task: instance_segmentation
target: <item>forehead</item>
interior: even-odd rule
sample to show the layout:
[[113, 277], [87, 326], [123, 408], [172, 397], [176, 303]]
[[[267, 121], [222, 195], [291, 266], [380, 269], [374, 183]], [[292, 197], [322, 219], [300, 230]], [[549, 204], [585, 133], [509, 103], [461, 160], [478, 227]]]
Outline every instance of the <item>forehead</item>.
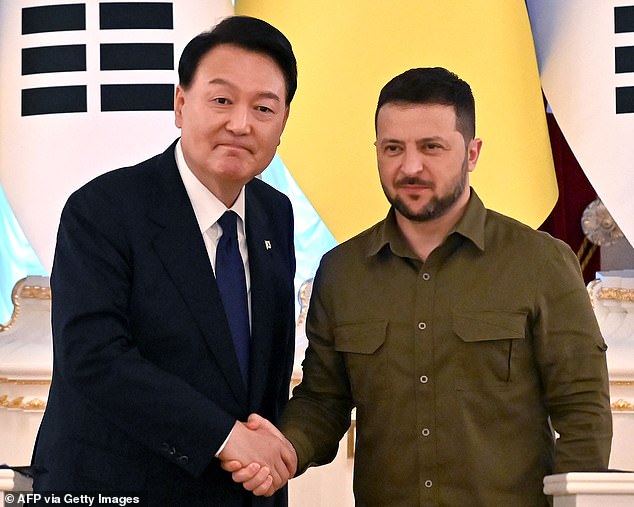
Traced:
[[385, 133], [405, 132], [429, 135], [436, 135], [440, 133], [449, 133], [456, 130], [456, 116], [455, 109], [452, 105], [407, 103], [387, 103], [380, 108], [377, 117], [377, 136], [381, 137]]
[[265, 91], [272, 91], [279, 92], [280, 88], [284, 91], [284, 95], [280, 95], [281, 99], [285, 98], [285, 79], [282, 71], [276, 62], [269, 56], [263, 53], [254, 51], [230, 44], [222, 44], [214, 47], [201, 57], [194, 75], [194, 83], [198, 82], [203, 84], [207, 84], [213, 81], [218, 80], [232, 84], [251, 87]]

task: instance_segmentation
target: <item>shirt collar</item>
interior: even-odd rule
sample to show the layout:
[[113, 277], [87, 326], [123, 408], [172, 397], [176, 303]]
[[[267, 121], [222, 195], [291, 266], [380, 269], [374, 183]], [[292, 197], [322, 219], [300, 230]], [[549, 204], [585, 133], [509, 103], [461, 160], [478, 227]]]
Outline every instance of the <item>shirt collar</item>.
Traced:
[[[214, 225], [217, 221], [227, 209], [225, 205], [210, 191], [201, 183], [188, 166], [183, 155], [180, 138], [175, 146], [175, 154], [177, 166], [182, 180], [192, 205], [199, 226], [202, 233]], [[245, 213], [245, 190], [243, 186], [236, 200], [230, 209], [236, 212], [244, 224]]]
[[450, 233], [450, 235], [455, 232], [470, 240], [481, 251], [485, 251], [485, 228], [487, 211], [484, 205], [473, 188], [471, 188], [471, 194], [463, 215], [459, 220]]
[[396, 222], [395, 210], [391, 206], [386, 217], [374, 227], [375, 231], [370, 237], [370, 241], [368, 251], [368, 256], [373, 256], [379, 253], [384, 247], [388, 246], [395, 255], [402, 257], [417, 258], [411, 250], [404, 239]]
[[[463, 215], [450, 232], [449, 236], [455, 233], [459, 234], [471, 241], [474, 245], [483, 252], [485, 248], [485, 226], [487, 210], [473, 188], [471, 188], [470, 197]], [[371, 236], [368, 251], [368, 256], [377, 255], [387, 244], [394, 254], [402, 257], [417, 258], [405, 241], [397, 225], [394, 208], [390, 207], [386, 218], [375, 226], [375, 232]]]

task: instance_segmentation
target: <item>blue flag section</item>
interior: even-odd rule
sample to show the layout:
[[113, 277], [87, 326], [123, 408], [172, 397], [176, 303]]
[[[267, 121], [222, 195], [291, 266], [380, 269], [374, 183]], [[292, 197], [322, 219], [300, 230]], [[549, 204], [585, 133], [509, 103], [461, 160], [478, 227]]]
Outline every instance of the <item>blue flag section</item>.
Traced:
[[7, 201], [4, 193], [0, 186], [0, 324], [5, 323], [9, 320], [13, 310], [13, 305], [11, 301], [11, 292], [16, 282], [27, 275], [47, 275], [46, 271], [37, 257], [23, 233]]
[[299, 187], [277, 154], [270, 165], [261, 175], [261, 179], [287, 195], [292, 202], [295, 218], [295, 241], [297, 264], [295, 283], [296, 291], [306, 281], [313, 277], [323, 254], [335, 246], [337, 242], [332, 234]]

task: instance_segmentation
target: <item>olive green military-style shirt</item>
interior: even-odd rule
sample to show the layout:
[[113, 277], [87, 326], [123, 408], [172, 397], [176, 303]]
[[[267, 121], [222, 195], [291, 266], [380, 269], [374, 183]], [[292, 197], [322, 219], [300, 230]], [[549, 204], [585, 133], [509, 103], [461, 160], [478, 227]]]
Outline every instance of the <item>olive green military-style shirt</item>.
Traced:
[[[392, 209], [383, 221], [324, 255], [315, 279], [307, 322], [308, 348], [303, 366], [303, 378], [284, 414], [281, 428], [297, 450], [300, 471], [312, 464], [325, 464], [334, 458], [339, 440], [349, 427], [351, 408], [356, 407], [356, 450], [353, 486], [357, 507], [541, 507], [548, 504], [543, 492], [543, 476], [566, 471], [595, 471], [607, 469], [612, 432], [604, 342], [599, 331], [575, 254], [562, 242], [485, 208], [473, 190], [465, 213], [441, 246], [422, 263], [402, 239]], [[551, 426], [560, 435], [556, 442]]]

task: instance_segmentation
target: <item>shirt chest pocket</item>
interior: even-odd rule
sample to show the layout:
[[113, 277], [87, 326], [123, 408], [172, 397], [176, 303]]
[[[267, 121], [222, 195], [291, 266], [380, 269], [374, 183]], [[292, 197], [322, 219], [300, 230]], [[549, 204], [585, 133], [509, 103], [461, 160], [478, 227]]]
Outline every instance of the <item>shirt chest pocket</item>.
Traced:
[[335, 327], [334, 334], [335, 350], [342, 355], [347, 371], [353, 397], [355, 404], [361, 405], [387, 393], [387, 352], [386, 347], [387, 321], [373, 321], [372, 322], [348, 323]]
[[516, 311], [475, 311], [473, 312], [455, 312], [453, 316], [453, 330], [459, 341], [456, 368], [456, 389], [461, 390], [492, 390], [509, 388], [517, 368], [519, 349], [525, 347], [526, 325], [527, 313]]

